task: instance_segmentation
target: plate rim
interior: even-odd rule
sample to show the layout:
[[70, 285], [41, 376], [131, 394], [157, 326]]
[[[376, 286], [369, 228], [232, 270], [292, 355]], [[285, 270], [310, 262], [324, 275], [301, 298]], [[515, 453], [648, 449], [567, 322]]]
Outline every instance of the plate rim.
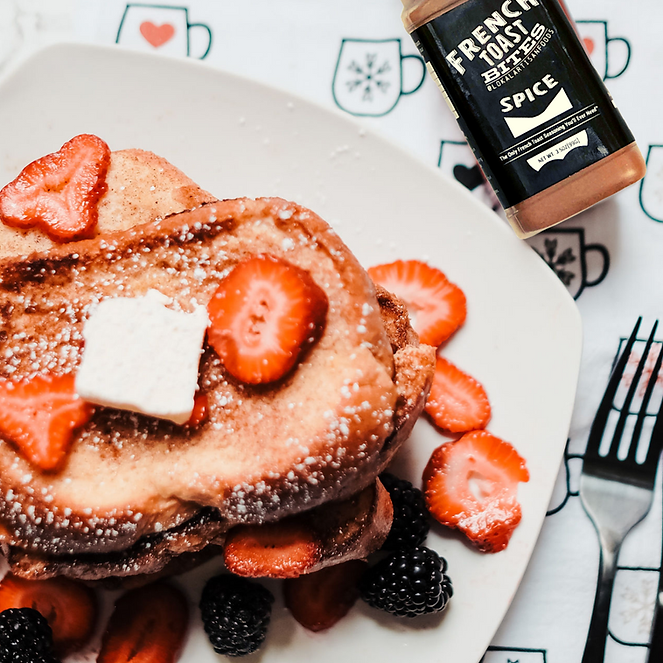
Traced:
[[[61, 52], [74, 51], [81, 53], [88, 51], [111, 57], [127, 57], [150, 61], [160, 61], [186, 67], [199, 67], [213, 75], [222, 75], [241, 84], [247, 83], [258, 88], [263, 88], [279, 95], [284, 95], [300, 104], [313, 108], [315, 112], [332, 116], [354, 130], [360, 128], [403, 159], [416, 161], [419, 167], [423, 167], [431, 174], [450, 187], [473, 208], [477, 215], [483, 217], [482, 223], [491, 223], [497, 232], [506, 233], [513, 238], [505, 241], [521, 242], [503, 220], [483, 205], [464, 187], [444, 174], [436, 167], [424, 161], [417, 155], [376, 127], [370, 125], [333, 107], [248, 76], [243, 76], [223, 69], [210, 63], [193, 59], [147, 53], [115, 45], [102, 45], [67, 41], [48, 45], [42, 48], [32, 50], [23, 57], [16, 59], [0, 78], [0, 89], [21, 75], [22, 70], [33, 62]], [[541, 277], [547, 281], [548, 286], [557, 292], [569, 318], [568, 340], [569, 354], [575, 354], [574, 389], [570, 399], [571, 405], [561, 427], [568, 432], [571, 422], [581, 365], [583, 334], [580, 312], [575, 302], [565, 287], [554, 273], [543, 261], [532, 263], [532, 269], [537, 269]], [[545, 518], [539, 524], [527, 558], [513, 591], [500, 615], [500, 622], [504, 619], [512, 600], [520, 585], [540, 535]], [[560, 465], [564, 455], [564, 445], [560, 443], [557, 455]], [[500, 623], [490, 636], [492, 640]], [[551, 493], [546, 497], [550, 500]]]

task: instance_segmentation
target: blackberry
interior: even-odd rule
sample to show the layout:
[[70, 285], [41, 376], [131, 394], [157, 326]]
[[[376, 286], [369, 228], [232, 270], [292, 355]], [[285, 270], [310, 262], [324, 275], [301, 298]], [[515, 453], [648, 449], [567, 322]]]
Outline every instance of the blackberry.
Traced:
[[438, 556], [436, 552], [425, 547], [418, 547], [413, 549], [396, 551], [367, 571], [360, 583], [361, 596], [371, 606], [399, 616], [414, 617], [419, 615], [443, 611], [453, 594], [451, 579], [445, 575], [447, 568], [446, 560]]
[[393, 504], [394, 516], [392, 527], [383, 547], [384, 550], [396, 550], [416, 547], [422, 545], [428, 535], [430, 524], [423, 494], [408, 481], [397, 477], [389, 473], [382, 473], [379, 478], [389, 493]]
[[0, 663], [59, 663], [52, 653], [53, 638], [51, 629], [46, 619], [36, 610], [29, 608], [9, 609], [0, 613]]
[[271, 610], [274, 598], [271, 592], [262, 586], [244, 578], [228, 574], [212, 577], [206, 584], [201, 597], [200, 606], [204, 627], [216, 652], [228, 656], [244, 656], [257, 650], [264, 641], [271, 616]]

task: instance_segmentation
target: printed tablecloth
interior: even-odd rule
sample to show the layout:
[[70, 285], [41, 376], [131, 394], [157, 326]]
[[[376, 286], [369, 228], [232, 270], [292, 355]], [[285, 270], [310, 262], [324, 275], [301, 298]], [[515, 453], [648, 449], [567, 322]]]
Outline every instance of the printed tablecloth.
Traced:
[[[616, 0], [567, 0], [588, 53], [634, 133], [649, 165], [646, 180], [562, 225], [528, 241], [557, 274], [579, 305], [584, 324], [584, 352], [578, 394], [566, 455], [539, 542], [523, 582], [509, 612], [484, 659], [484, 663], [573, 663], [581, 660], [595, 593], [599, 552], [597, 536], [579, 501], [578, 484], [589, 429], [602, 396], [617, 349], [641, 315], [645, 332], [663, 311], [663, 122], [659, 121], [663, 55], [663, 4], [656, 0], [627, 3]], [[231, 3], [225, 0], [190, 0], [182, 5], [175, 2], [128, 3], [122, 0], [5, 0], [0, 3], [0, 72], [34, 48], [62, 40], [121, 45], [183, 57], [203, 59], [218, 67], [274, 85], [350, 114], [385, 133], [428, 164], [436, 165], [500, 214], [495, 197], [484, 183], [473, 157], [434, 82], [426, 76], [423, 62], [400, 22], [401, 3], [397, 0], [257, 0]], [[661, 504], [659, 484], [651, 513], [630, 535], [622, 549], [610, 617], [606, 663], [641, 663], [647, 659], [647, 642], [659, 576], [661, 552]]]

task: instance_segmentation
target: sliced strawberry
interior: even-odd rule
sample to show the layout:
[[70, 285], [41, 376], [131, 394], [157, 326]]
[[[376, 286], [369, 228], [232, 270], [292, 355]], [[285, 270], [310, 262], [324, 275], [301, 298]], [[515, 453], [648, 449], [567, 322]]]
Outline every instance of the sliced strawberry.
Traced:
[[424, 471], [424, 493], [427, 506], [434, 518], [444, 525], [460, 529], [482, 552], [497, 552], [505, 548], [515, 528], [521, 520], [521, 508], [516, 496], [518, 483], [529, 481], [529, 474], [524, 460], [510, 444], [485, 431], [474, 431], [466, 434], [457, 441], [443, 444], [434, 451]]
[[368, 564], [360, 559], [325, 568], [315, 572], [284, 581], [284, 592], [285, 604], [299, 623], [309, 630], [316, 632], [330, 628], [347, 614], [359, 596], [358, 583]]
[[207, 395], [201, 392], [197, 392], [194, 398], [194, 406], [190, 418], [184, 425], [189, 428], [195, 428], [208, 418], [209, 402]]
[[392, 263], [375, 266], [368, 269], [368, 273], [372, 280], [394, 294], [406, 303], [413, 327], [419, 335], [421, 342], [436, 347], [445, 341], [464, 323], [466, 316], [466, 299], [462, 290], [448, 280], [441, 271], [423, 262], [415, 260], [399, 260]]
[[28, 381], [17, 382], [5, 381], [0, 382], [0, 435], [17, 445], [20, 450], [32, 464], [45, 471], [57, 470], [66, 457], [73, 440], [73, 430], [89, 421], [93, 412], [92, 406], [75, 395], [74, 376], [70, 374], [61, 376], [37, 376]]
[[180, 591], [165, 583], [156, 583], [127, 592], [118, 599], [102, 639], [101, 649], [96, 663], [173, 663], [177, 660], [184, 641], [188, 625], [188, 609], [186, 600]]
[[268, 255], [259, 255], [238, 264], [222, 282], [208, 305], [211, 323], [208, 333], [209, 342], [221, 359], [229, 373], [241, 381], [250, 384], [259, 384], [272, 382], [287, 374], [297, 362], [303, 351], [319, 338], [324, 327], [328, 305], [326, 294], [313, 280], [308, 272], [281, 259]]
[[491, 416], [491, 408], [486, 392], [479, 382], [442, 357], [438, 355], [434, 379], [425, 409], [439, 428], [455, 433], [465, 432], [485, 428]]
[[53, 632], [54, 646], [58, 654], [64, 655], [82, 648], [90, 639], [97, 620], [98, 612], [96, 597], [90, 588], [68, 579], [59, 577], [51, 579], [30, 581], [8, 574], [0, 584], [0, 612], [13, 608], [33, 608], [42, 614], [47, 620]]
[[321, 554], [321, 544], [315, 532], [298, 522], [282, 521], [263, 525], [241, 525], [230, 530], [224, 548], [224, 558], [226, 566], [231, 572], [241, 576], [251, 577], [295, 578], [311, 568], [319, 561]]
[[38, 227], [56, 242], [65, 242], [89, 237], [93, 234], [98, 218], [98, 201], [107, 189], [106, 176], [110, 163], [111, 153], [107, 144], [96, 136], [82, 133], [64, 144], [59, 151], [45, 156], [27, 165], [15, 179], [0, 191], [0, 219], [7, 225], [19, 228]]

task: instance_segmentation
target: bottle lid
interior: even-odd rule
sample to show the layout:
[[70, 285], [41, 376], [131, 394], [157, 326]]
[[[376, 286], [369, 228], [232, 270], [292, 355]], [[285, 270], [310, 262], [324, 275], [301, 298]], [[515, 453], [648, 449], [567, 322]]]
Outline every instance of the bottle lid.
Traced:
[[463, 2], [465, 0], [401, 0], [403, 7], [403, 11], [401, 17], [404, 25], [408, 32], [412, 32], [413, 30], [444, 11], [450, 7]]

